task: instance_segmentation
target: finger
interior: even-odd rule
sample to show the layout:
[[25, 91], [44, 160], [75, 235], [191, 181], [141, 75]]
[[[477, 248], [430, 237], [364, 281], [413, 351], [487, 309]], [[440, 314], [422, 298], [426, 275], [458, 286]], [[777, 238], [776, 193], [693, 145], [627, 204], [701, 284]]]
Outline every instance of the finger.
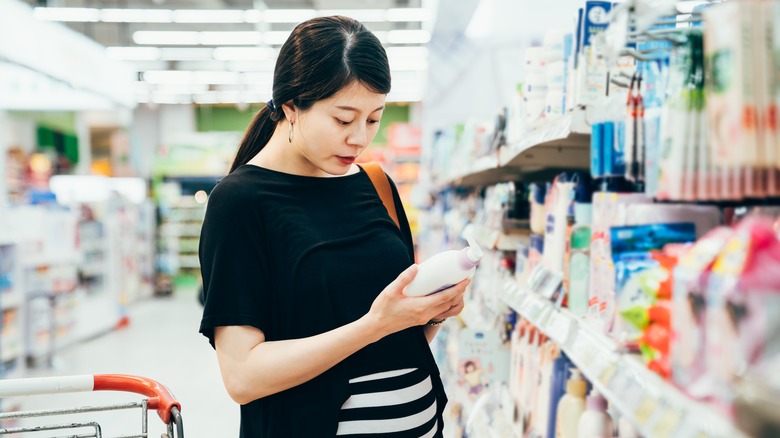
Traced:
[[390, 289], [396, 289], [402, 291], [416, 276], [418, 271], [418, 267], [416, 264], [412, 264], [397, 277], [390, 285]]
[[446, 301], [440, 304], [434, 308], [437, 314], [443, 314], [448, 313], [452, 310], [456, 308], [463, 302], [462, 298], [457, 298], [455, 299]]
[[439, 294], [441, 299], [445, 301], [449, 301], [457, 299], [465, 293], [465, 290], [472, 280], [466, 279], [458, 283], [443, 291]]

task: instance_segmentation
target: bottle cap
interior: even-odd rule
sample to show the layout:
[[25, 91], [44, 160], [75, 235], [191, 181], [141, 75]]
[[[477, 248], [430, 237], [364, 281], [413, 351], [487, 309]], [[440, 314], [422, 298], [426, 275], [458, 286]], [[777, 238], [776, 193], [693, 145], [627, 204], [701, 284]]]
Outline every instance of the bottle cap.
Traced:
[[606, 399], [594, 388], [591, 392], [587, 399], [587, 410], [603, 411], [606, 412], [608, 404]]
[[467, 253], [467, 257], [473, 262], [477, 263], [480, 261], [484, 254], [477, 242], [470, 238], [469, 241], [469, 245]]
[[567, 381], [566, 388], [567, 393], [575, 396], [580, 398], [584, 398], [587, 392], [587, 382], [583, 379], [580, 371], [576, 368], [571, 368], [571, 378]]

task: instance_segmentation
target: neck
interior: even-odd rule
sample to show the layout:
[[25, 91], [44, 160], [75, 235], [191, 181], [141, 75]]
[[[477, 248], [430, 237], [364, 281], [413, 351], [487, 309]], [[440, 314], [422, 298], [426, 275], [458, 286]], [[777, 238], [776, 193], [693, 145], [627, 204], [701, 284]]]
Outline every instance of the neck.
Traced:
[[[336, 175], [328, 174], [317, 167], [302, 153], [302, 149], [295, 138], [291, 144], [288, 139], [289, 129], [289, 124], [286, 120], [278, 123], [272, 137], [259, 153], [247, 163], [275, 171], [301, 176], [324, 177], [335, 177]], [[353, 164], [347, 175], [359, 172], [359, 168]]]

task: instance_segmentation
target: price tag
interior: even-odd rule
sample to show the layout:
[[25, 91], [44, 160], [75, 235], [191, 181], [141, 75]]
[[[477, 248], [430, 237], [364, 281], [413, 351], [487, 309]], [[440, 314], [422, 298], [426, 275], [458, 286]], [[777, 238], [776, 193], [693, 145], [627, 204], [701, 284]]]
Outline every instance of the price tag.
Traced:
[[658, 407], [659, 403], [658, 399], [652, 396], [643, 396], [640, 400], [639, 404], [634, 413], [634, 415], [640, 425], [645, 426], [652, 415]]
[[672, 438], [680, 435], [675, 433], [679, 429], [682, 419], [682, 414], [680, 410], [667, 406], [663, 408], [653, 429], [653, 435], [662, 438]]

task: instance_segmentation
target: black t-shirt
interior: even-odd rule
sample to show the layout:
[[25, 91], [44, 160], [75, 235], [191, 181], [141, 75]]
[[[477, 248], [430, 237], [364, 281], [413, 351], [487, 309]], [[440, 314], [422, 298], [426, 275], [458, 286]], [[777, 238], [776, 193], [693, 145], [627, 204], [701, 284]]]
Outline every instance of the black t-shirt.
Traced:
[[[214, 346], [214, 328], [220, 326], [249, 325], [263, 330], [267, 341], [303, 338], [323, 333], [354, 321], [366, 314], [377, 295], [414, 261], [410, 229], [395, 186], [390, 180], [401, 227], [400, 231], [390, 217], [365, 171], [346, 176], [326, 178], [293, 175], [245, 164], [221, 180], [211, 194], [201, 234], [200, 259], [204, 286], [205, 304], [200, 330]], [[335, 436], [341, 407], [348, 397], [348, 380], [352, 377], [405, 368], [420, 368], [430, 373], [438, 399], [438, 415], [440, 419], [446, 400], [438, 370], [421, 327], [413, 327], [386, 337], [364, 348], [316, 378], [301, 385], [241, 406], [241, 438], [302, 438]]]

